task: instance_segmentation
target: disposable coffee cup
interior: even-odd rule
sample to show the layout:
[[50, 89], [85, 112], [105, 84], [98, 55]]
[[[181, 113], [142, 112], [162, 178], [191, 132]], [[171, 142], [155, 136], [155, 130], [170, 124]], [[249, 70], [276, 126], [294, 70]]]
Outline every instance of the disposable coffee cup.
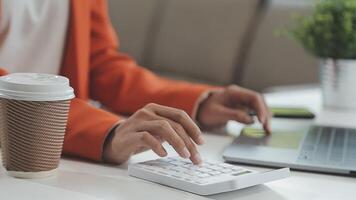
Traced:
[[47, 74], [29, 73], [15, 73], [9, 75], [0, 77], [0, 133], [1, 143], [2, 163], [7, 172], [11, 176], [21, 178], [38, 178], [50, 176], [55, 174], [58, 167], [61, 154], [70, 104], [70, 100], [74, 98], [74, 94], [73, 90], [69, 85], [69, 80], [61, 76]]

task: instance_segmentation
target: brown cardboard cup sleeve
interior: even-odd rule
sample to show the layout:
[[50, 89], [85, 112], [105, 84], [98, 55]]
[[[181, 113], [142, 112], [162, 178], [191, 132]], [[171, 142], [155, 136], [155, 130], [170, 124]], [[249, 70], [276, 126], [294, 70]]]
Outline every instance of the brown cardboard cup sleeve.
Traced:
[[68, 116], [70, 101], [74, 96], [73, 90], [69, 85], [69, 80], [61, 76], [47, 74], [27, 73], [16, 73], [0, 77], [0, 131], [2, 164], [10, 176], [22, 178], [35, 178], [46, 177], [55, 174], [59, 164]]

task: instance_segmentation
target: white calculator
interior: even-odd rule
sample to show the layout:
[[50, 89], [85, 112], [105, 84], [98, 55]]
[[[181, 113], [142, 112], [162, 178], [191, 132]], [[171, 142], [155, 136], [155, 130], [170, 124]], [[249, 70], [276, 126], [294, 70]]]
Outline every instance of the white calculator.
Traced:
[[188, 160], [176, 157], [167, 157], [134, 164], [130, 164], [128, 168], [130, 176], [132, 176], [154, 182], [201, 195], [208, 195], [231, 191], [240, 189], [280, 179], [290, 176], [290, 168], [285, 168], [264, 172], [260, 172], [225, 163], [221, 163], [205, 161], [199, 166], [193, 165], [190, 160]]

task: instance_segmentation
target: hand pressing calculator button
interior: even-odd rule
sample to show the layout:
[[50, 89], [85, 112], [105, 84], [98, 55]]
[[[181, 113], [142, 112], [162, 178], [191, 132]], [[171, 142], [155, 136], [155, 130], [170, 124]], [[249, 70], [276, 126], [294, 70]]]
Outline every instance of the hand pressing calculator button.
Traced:
[[290, 172], [289, 168], [285, 168], [264, 172], [253, 171], [238, 166], [225, 163], [209, 162], [203, 162], [203, 164], [199, 166], [194, 165], [188, 160], [176, 157], [171, 157], [167, 158], [163, 158], [129, 165], [129, 174], [132, 176], [154, 182], [201, 195], [208, 195], [231, 191], [240, 189], [280, 179], [290, 176]]

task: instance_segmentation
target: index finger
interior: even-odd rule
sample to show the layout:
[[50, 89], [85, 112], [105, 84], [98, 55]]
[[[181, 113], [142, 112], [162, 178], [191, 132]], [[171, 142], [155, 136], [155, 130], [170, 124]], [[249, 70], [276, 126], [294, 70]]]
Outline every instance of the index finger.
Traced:
[[235, 98], [244, 103], [256, 111], [258, 119], [263, 125], [267, 133], [271, 133], [269, 122], [270, 124], [270, 116], [271, 118], [270, 112], [266, 103], [263, 97], [263, 96], [256, 92], [247, 89], [241, 88], [237, 88], [233, 91], [231, 95]]
[[158, 115], [172, 120], [180, 124], [191, 138], [192, 138], [195, 143], [200, 145], [204, 143], [204, 142], [201, 131], [199, 128], [189, 116], [188, 114], [183, 111], [178, 109], [165, 106], [155, 104], [151, 106], [148, 108]]

